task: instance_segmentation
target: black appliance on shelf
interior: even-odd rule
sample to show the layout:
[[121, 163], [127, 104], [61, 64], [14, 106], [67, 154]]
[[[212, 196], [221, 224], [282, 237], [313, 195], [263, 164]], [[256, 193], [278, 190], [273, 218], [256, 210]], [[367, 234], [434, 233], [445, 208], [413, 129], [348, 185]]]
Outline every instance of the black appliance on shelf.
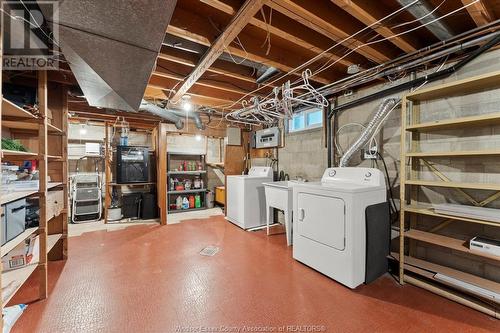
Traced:
[[153, 219], [158, 218], [158, 212], [157, 199], [156, 194], [152, 193], [142, 193], [141, 212], [141, 218], [144, 219]]
[[144, 183], [149, 181], [149, 150], [147, 147], [131, 146], [117, 146], [116, 163], [117, 172], [116, 173], [116, 180], [118, 184], [135, 183]]
[[140, 217], [139, 213], [141, 210], [142, 198], [142, 194], [140, 193], [129, 193], [131, 194], [126, 194], [122, 195], [122, 212], [123, 218], [127, 218], [136, 219]]

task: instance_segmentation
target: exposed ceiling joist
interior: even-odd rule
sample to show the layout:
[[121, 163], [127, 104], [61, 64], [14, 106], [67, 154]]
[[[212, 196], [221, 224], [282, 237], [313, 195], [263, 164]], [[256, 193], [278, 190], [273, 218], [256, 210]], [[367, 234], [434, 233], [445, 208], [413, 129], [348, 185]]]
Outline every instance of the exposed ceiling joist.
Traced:
[[[225, 50], [233, 55], [270, 66], [274, 67], [284, 72], [292, 71], [295, 67], [310, 59], [303, 58], [299, 55], [288, 50], [281, 49], [273, 46], [269, 54], [266, 55], [264, 50], [261, 48], [262, 40], [257, 40], [243, 32], [239, 34], [238, 38], [245, 47], [245, 50], [231, 45], [226, 45]], [[206, 46], [211, 46], [212, 42], [212, 34], [213, 28], [206, 19], [196, 14], [182, 9], [178, 7], [172, 20], [167, 29], [167, 33]], [[318, 77], [314, 76], [311, 80], [319, 83], [326, 84], [333, 82], [335, 80], [324, 77]], [[185, 28], [187, 22], [189, 22], [189, 30]]]
[[[488, 10], [483, 2], [483, 1], [480, 0], [467, 7], [467, 10], [477, 26], [481, 26], [491, 22], [493, 19], [492, 20], [492, 15]], [[462, 4], [465, 5], [469, 4], [473, 0], [462, 0]]]
[[[380, 25], [375, 23], [385, 16], [381, 15], [376, 15], [379, 11], [377, 7], [380, 6], [377, 2], [371, 1], [336, 0], [330, 0], [336, 5], [366, 25], [369, 26], [373, 25], [372, 29], [374, 30], [382, 36], [388, 38], [395, 35], [395, 33], [381, 23]], [[408, 53], [416, 51], [415, 42], [410, 42], [407, 38], [409, 37], [397, 37], [389, 39], [389, 41], [402, 50]]]
[[[339, 41], [348, 38], [350, 35], [333, 24], [316, 15], [314, 13], [291, 0], [271, 0], [268, 4], [270, 7], [306, 26], [326, 36], [334, 41]], [[377, 63], [382, 63], [388, 61], [390, 58], [376, 49], [370, 46], [362, 46], [364, 43], [356, 39], [352, 39], [342, 44], [349, 48], [371, 60]], [[311, 7], [316, 4], [311, 3]]]
[[231, 43], [248, 23], [253, 16], [258, 12], [266, 0], [247, 0], [235, 15], [229, 24], [210, 47], [206, 54], [202, 58], [189, 76], [177, 91], [172, 97], [172, 101], [176, 102], [185, 94], [186, 94], [193, 85], [203, 74], [219, 57], [224, 51], [227, 44]]
[[[208, 79], [201, 78], [195, 82], [195, 85], [203, 86], [215, 89], [243, 95], [247, 94], [248, 91], [244, 90], [233, 85], [229, 83], [221, 82], [214, 82]], [[184, 81], [185, 77], [177, 74], [171, 73], [162, 68], [157, 68], [153, 73], [154, 76], [164, 77], [166, 78], [173, 79], [177, 81]]]
[[[241, 97], [241, 94], [229, 93], [231, 92], [217, 90], [210, 88], [198, 85], [193, 85], [189, 93], [190, 97], [194, 96], [205, 97], [211, 101], [211, 106], [218, 105], [216, 106], [223, 105], [232, 104], [233, 102]], [[148, 86], [160, 89], [169, 89], [171, 90], [180, 82], [170, 78], [161, 77], [153, 75], [150, 79]], [[191, 98], [191, 103], [199, 105], [207, 105], [203, 103], [198, 103], [195, 99]], [[175, 90], [174, 92], [169, 92], [170, 97], [174, 94]], [[171, 101], [173, 99], [167, 98]]]
[[[241, 66], [224, 61], [218, 60], [206, 71], [213, 73], [252, 83], [255, 83], [256, 79], [252, 76], [251, 69], [247, 70]], [[165, 60], [185, 65], [194, 68], [200, 59], [197, 55], [186, 52], [181, 50], [177, 50], [167, 46], [163, 46], [158, 57]]]
[[[324, 50], [311, 42], [305, 40], [273, 25], [269, 24], [265, 22], [257, 16], [252, 18], [249, 23], [267, 32], [268, 31], [272, 34], [276, 36], [284, 39], [300, 47], [319, 54], [323, 52]], [[219, 0], [200, 0], [210, 6], [218, 10], [230, 15], [234, 15], [236, 11], [233, 7]], [[339, 63], [345, 66], [349, 66], [354, 63], [350, 61], [345, 59], [340, 59], [339, 56], [329, 52], [324, 53], [324, 58], [330, 59], [334, 61], [339, 61]]]

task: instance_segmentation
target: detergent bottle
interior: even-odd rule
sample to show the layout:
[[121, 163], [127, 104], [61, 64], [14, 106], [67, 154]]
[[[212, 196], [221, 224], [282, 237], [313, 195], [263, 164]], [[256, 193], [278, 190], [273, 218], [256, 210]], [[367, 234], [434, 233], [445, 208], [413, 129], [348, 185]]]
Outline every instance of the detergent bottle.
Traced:
[[198, 193], [195, 197], [195, 208], [201, 208], [201, 198], [199, 194]]
[[178, 210], [182, 209], [182, 207], [183, 201], [181, 196], [178, 196], [176, 200], [176, 209]]
[[195, 208], [195, 197], [192, 195], [190, 195], [189, 198], [189, 208]]
[[189, 201], [187, 197], [184, 197], [182, 200], [182, 209], [189, 209]]

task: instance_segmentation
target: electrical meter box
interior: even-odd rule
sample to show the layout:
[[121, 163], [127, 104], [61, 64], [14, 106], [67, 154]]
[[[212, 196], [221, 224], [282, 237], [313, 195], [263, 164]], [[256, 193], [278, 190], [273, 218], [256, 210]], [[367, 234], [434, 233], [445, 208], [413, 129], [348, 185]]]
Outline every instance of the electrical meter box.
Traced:
[[271, 128], [270, 128], [259, 130], [255, 132], [255, 147], [258, 148], [267, 148], [278, 147], [280, 144], [280, 129], [277, 127], [273, 127]]

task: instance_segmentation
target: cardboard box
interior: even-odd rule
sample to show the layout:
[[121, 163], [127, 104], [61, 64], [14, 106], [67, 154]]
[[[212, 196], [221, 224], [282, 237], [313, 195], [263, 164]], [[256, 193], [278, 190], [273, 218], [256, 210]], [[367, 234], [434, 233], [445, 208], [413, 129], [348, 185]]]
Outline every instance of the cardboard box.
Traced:
[[35, 262], [38, 260], [39, 252], [39, 237], [33, 235], [19, 244], [6, 255], [2, 259], [2, 268], [4, 272], [25, 267], [30, 264]]

